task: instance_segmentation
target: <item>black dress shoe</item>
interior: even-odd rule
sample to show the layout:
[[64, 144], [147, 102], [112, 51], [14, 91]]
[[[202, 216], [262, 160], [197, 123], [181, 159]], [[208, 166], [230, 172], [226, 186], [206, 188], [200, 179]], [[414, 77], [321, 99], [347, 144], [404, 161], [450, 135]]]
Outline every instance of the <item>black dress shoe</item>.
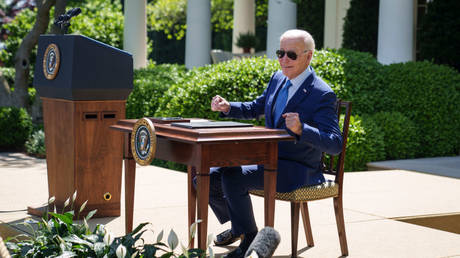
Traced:
[[218, 246], [224, 246], [229, 245], [235, 242], [236, 241], [241, 239], [241, 235], [239, 236], [233, 236], [231, 229], [228, 229], [221, 233], [216, 236], [216, 240], [214, 242], [215, 245]]
[[222, 257], [229, 258], [243, 258], [249, 247], [252, 242], [257, 234], [257, 232], [251, 232], [243, 235], [242, 240], [239, 246], [235, 249], [229, 253]]
[[243, 258], [245, 253], [240, 247], [237, 247], [237, 248], [223, 256], [223, 258]]

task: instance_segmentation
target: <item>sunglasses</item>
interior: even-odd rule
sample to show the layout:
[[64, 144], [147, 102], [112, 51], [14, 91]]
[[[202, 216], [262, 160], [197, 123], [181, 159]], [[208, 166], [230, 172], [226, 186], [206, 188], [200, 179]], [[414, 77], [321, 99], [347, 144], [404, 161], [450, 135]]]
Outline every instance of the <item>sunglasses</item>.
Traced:
[[[286, 53], [287, 57], [291, 59], [292, 60], [296, 60], [298, 56], [294, 51], [277, 50], [276, 53], [277, 57], [281, 59], [282, 58], [283, 58]], [[303, 53], [308, 52], [308, 50], [304, 50]]]

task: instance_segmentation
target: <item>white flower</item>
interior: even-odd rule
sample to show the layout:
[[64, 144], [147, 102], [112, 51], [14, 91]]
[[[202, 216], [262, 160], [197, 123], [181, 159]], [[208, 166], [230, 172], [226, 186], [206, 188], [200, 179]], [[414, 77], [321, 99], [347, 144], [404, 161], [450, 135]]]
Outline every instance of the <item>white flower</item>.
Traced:
[[116, 250], [116, 252], [117, 258], [125, 258], [127, 252], [126, 247], [124, 247], [121, 243]]
[[104, 243], [108, 246], [110, 246], [114, 240], [114, 237], [105, 229], [104, 228], [105, 232], [104, 239], [103, 238]]

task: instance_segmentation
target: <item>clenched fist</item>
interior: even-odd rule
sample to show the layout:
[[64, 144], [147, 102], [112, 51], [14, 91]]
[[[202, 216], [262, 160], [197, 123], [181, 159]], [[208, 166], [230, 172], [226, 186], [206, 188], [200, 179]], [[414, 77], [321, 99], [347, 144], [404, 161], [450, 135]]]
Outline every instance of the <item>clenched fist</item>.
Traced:
[[285, 120], [286, 127], [296, 134], [300, 136], [302, 132], [302, 125], [299, 118], [299, 114], [297, 113], [291, 113], [287, 112], [289, 113], [285, 113], [282, 115]]
[[217, 111], [221, 112], [228, 113], [230, 109], [230, 105], [229, 102], [220, 96], [218, 95], [217, 95], [213, 97], [211, 103], [211, 110], [213, 111]]

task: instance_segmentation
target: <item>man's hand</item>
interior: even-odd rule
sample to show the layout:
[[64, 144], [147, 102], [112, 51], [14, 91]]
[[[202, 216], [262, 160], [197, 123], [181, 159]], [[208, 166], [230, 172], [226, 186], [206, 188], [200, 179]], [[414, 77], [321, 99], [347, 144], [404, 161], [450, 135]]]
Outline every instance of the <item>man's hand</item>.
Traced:
[[211, 110], [213, 111], [217, 111], [227, 113], [230, 111], [230, 106], [229, 102], [220, 96], [218, 95], [217, 95], [213, 97], [211, 103]]
[[286, 127], [296, 134], [300, 136], [302, 132], [302, 125], [299, 118], [299, 114], [297, 113], [285, 113], [282, 115], [284, 119], [285, 118]]

